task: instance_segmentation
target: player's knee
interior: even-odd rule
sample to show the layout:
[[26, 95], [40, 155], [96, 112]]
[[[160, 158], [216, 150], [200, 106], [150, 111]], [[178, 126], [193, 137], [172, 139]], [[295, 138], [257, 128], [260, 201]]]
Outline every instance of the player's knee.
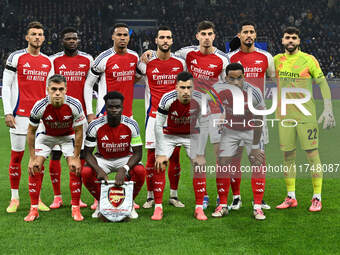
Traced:
[[146, 171], [144, 166], [139, 164], [135, 166], [134, 166], [132, 170], [133, 171], [133, 175], [137, 178], [136, 179], [140, 180], [144, 180], [146, 175]]
[[59, 151], [52, 150], [51, 156], [51, 160], [60, 160], [61, 158], [62, 153], [63, 152]]
[[88, 179], [90, 179], [93, 175], [93, 170], [92, 168], [88, 166], [84, 166], [82, 169], [81, 174], [82, 179], [85, 181]]

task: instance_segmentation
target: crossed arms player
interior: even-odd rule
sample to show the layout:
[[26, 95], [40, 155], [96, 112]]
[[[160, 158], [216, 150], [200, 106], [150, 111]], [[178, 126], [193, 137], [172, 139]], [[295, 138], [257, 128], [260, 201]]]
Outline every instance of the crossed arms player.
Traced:
[[[31, 200], [31, 208], [29, 214], [25, 217], [24, 221], [33, 221], [39, 217], [38, 208], [38, 203], [41, 186], [40, 173], [45, 160], [49, 155], [55, 145], [59, 145], [67, 161], [70, 171], [74, 173], [70, 177], [72, 216], [75, 221], [82, 221], [83, 217], [80, 212], [79, 202], [80, 198], [81, 178], [80, 176], [81, 164], [79, 157], [83, 139], [83, 123], [86, 121], [81, 104], [77, 99], [66, 96], [66, 80], [64, 76], [58, 74], [51, 76], [48, 80], [48, 96], [36, 102], [31, 112], [27, 135], [30, 157], [28, 166], [29, 176], [29, 193]], [[38, 126], [43, 123], [46, 129], [44, 133], [39, 133], [36, 138], [36, 133]]]
[[[109, 173], [116, 172], [115, 181], [118, 186], [122, 185], [125, 180], [129, 180], [134, 181], [133, 200], [137, 196], [143, 185], [145, 180], [145, 168], [140, 162], [142, 158], [142, 143], [139, 128], [136, 121], [126, 116], [122, 115], [123, 109], [124, 98], [122, 94], [116, 91], [111, 91], [104, 96], [105, 107], [107, 114], [96, 119], [89, 124], [85, 141], [85, 157], [87, 164], [83, 167], [82, 172], [83, 183], [92, 195], [99, 201], [100, 197], [100, 184], [99, 180], [103, 180], [107, 182]], [[130, 218], [138, 218], [138, 215], [133, 206], [133, 209]], [[100, 203], [92, 217], [98, 218]], [[93, 155], [94, 148], [97, 147], [97, 153]]]
[[[307, 115], [294, 105], [287, 105], [286, 114], [281, 114], [281, 105], [279, 104], [276, 112], [277, 118], [281, 120], [289, 119], [297, 121], [297, 125], [288, 127], [279, 126], [280, 149], [284, 152], [284, 165], [289, 169], [285, 174], [285, 181], [288, 195], [283, 202], [275, 208], [280, 209], [284, 209], [297, 206], [295, 191], [296, 167], [295, 163], [296, 157], [296, 141], [298, 137], [302, 149], [306, 152], [307, 158], [312, 175], [313, 191], [312, 203], [308, 210], [313, 212], [322, 210], [321, 198], [322, 182], [322, 174], [323, 172], [318, 149], [319, 131], [316, 116], [315, 102], [312, 98], [303, 105], [311, 115]], [[282, 44], [285, 49], [285, 53], [277, 54], [274, 59], [279, 88], [302, 88], [308, 91], [313, 95], [312, 83], [314, 82], [320, 86], [321, 92], [324, 102], [324, 110], [319, 119], [319, 123], [323, 123], [323, 128], [331, 128], [335, 127], [335, 121], [332, 108], [330, 89], [317, 60], [311, 55], [300, 51], [300, 31], [295, 27], [287, 27], [283, 33]], [[300, 98], [299, 93], [289, 93], [289, 98]], [[279, 89], [278, 96], [279, 102], [281, 98], [281, 92]]]
[[[163, 178], [165, 167], [176, 146], [183, 145], [185, 148], [190, 159], [194, 161], [196, 157], [196, 153], [200, 140], [206, 140], [207, 136], [208, 121], [201, 116], [201, 93], [193, 90], [193, 76], [188, 72], [178, 73], [176, 89], [165, 94], [160, 101], [156, 118], [155, 130], [156, 138], [156, 158], [155, 167], [157, 172], [162, 173], [155, 176]], [[194, 216], [199, 220], [208, 220], [203, 210], [203, 201], [206, 188], [206, 183], [205, 174], [195, 170], [193, 176], [193, 184], [195, 193], [196, 205]], [[164, 182], [158, 182], [156, 179], [154, 183], [155, 199], [155, 208], [154, 213], [151, 218], [153, 220], [161, 220], [163, 216], [162, 199], [164, 188]], [[198, 121], [200, 130], [195, 126]], [[206, 137], [203, 139], [198, 139], [202, 136]]]

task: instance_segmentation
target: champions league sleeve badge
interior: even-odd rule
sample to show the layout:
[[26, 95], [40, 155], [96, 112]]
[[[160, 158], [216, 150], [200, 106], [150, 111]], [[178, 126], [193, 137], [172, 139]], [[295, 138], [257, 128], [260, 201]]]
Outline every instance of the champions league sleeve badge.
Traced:
[[102, 215], [108, 220], [112, 222], [117, 222], [122, 221], [126, 218], [130, 216], [132, 210], [133, 202], [133, 186], [134, 182], [130, 181], [125, 183], [121, 186], [116, 186], [114, 181], [108, 181], [108, 186], [104, 183], [101, 184], [100, 211]]

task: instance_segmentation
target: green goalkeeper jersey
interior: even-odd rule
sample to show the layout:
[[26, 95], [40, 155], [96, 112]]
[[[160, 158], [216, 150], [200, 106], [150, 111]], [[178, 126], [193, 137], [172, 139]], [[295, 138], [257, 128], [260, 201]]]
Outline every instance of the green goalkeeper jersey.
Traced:
[[[274, 60], [276, 72], [278, 93], [278, 105], [276, 113], [277, 118], [282, 119], [294, 119], [299, 123], [312, 122], [316, 122], [316, 117], [315, 102], [313, 96], [313, 91], [312, 86], [314, 81], [320, 86], [322, 94], [324, 98], [331, 98], [330, 91], [326, 80], [318, 62], [312, 55], [299, 51], [297, 53], [292, 55], [285, 53], [279, 54], [274, 57]], [[312, 98], [307, 102], [303, 104], [304, 108], [309, 111], [312, 115], [304, 115], [294, 104], [288, 104], [286, 110], [286, 115], [281, 115], [281, 93], [282, 88], [302, 88], [308, 90], [311, 94]], [[287, 93], [285, 98], [292, 99], [304, 98], [306, 96], [301, 93]]]

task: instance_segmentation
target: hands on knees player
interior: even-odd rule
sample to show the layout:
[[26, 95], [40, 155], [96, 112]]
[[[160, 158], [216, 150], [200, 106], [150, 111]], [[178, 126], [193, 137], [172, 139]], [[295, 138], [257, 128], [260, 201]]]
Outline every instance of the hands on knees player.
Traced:
[[157, 155], [156, 157], [155, 164], [155, 168], [157, 172], [164, 171], [165, 171], [168, 164], [168, 160], [169, 160], [166, 156], [162, 155]]

